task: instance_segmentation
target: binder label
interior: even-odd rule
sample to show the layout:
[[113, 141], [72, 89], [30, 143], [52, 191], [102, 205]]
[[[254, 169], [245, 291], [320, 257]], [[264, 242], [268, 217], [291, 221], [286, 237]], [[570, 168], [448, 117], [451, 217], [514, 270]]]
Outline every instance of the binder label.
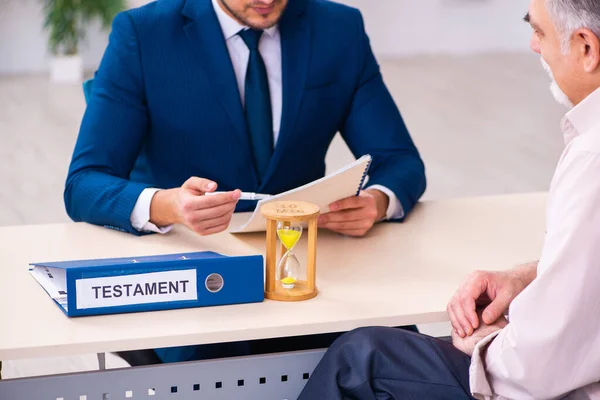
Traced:
[[76, 279], [76, 301], [78, 309], [85, 309], [142, 304], [178, 301], [194, 301], [198, 299], [197, 290], [196, 269], [172, 271], [85, 279]]

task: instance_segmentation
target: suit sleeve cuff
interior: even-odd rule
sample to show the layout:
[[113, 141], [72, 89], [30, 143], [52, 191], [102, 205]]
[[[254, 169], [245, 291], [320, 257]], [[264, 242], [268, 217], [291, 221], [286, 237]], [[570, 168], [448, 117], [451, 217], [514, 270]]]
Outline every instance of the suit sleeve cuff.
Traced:
[[386, 214], [385, 220], [402, 219], [405, 215], [403, 207], [401, 203], [393, 191], [386, 187], [381, 185], [374, 185], [368, 188], [370, 189], [379, 190], [388, 196], [389, 202], [388, 208]]
[[164, 234], [168, 233], [172, 229], [172, 225], [165, 227], [159, 227], [150, 222], [150, 209], [152, 198], [161, 189], [151, 188], [146, 188], [141, 193], [135, 205], [130, 218], [132, 226], [137, 230], [141, 232], [150, 232]]
[[479, 342], [476, 346], [474, 350], [469, 371], [471, 392], [474, 397], [479, 400], [491, 400], [494, 398], [492, 388], [487, 376], [486, 372], [485, 357], [487, 349], [494, 339], [499, 335], [501, 331], [498, 331], [491, 334]]

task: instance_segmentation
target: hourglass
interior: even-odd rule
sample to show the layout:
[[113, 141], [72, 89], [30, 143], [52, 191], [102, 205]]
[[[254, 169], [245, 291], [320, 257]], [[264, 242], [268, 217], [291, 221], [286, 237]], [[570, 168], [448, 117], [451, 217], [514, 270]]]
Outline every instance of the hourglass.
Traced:
[[[262, 206], [261, 213], [267, 220], [266, 278], [265, 297], [272, 300], [285, 301], [300, 301], [310, 299], [317, 295], [316, 280], [316, 258], [317, 218], [320, 212], [317, 206], [309, 203], [288, 201], [284, 202], [271, 202]], [[308, 243], [307, 262], [304, 267], [298, 260], [295, 250], [303, 234], [303, 226], [307, 226]], [[277, 238], [282, 243], [282, 256], [277, 263]]]
[[282, 251], [284, 253], [277, 266], [277, 271], [276, 278], [281, 284], [284, 289], [294, 289], [295, 285], [303, 278], [299, 261], [293, 251], [294, 248], [300, 239], [301, 238], [303, 229], [301, 224], [279, 221], [277, 225], [277, 235], [282, 244]]

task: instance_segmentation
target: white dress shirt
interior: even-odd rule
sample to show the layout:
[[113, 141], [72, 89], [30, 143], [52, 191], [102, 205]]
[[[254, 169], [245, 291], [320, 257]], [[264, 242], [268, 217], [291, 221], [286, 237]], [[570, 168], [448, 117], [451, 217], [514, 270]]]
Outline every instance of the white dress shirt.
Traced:
[[509, 325], [501, 331], [488, 337], [478, 344], [472, 359], [470, 374], [471, 391], [477, 399], [600, 399], [600, 88], [568, 113], [562, 123], [566, 146], [558, 165], [550, 188], [547, 207], [547, 229], [545, 241], [537, 271], [537, 278], [512, 303], [509, 310]]
[[[270, 93], [272, 110], [274, 143], [276, 145], [278, 139], [282, 115], [283, 92], [282, 83], [282, 60], [280, 32], [277, 25], [265, 30], [259, 43], [259, 49], [267, 71]], [[250, 54], [250, 50], [238, 34], [242, 29], [249, 29], [226, 14], [216, 0], [211, 0], [223, 33], [233, 66], [243, 106], [245, 99], [245, 78]], [[139, 231], [165, 233], [169, 231], [171, 227], [160, 228], [150, 222], [150, 206], [153, 196], [160, 189], [148, 188], [143, 191], [138, 199], [131, 215], [132, 226]], [[380, 190], [389, 197], [389, 204], [386, 215], [387, 219], [403, 218], [404, 214], [403, 208], [393, 191], [380, 185], [375, 185], [369, 188]]]

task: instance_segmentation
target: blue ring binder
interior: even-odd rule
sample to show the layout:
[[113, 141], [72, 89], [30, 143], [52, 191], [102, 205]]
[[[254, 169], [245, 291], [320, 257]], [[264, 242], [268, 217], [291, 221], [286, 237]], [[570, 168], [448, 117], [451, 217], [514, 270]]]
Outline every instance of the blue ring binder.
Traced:
[[264, 263], [262, 255], [240, 256], [227, 256], [212, 252], [191, 253], [150, 256], [35, 263], [31, 264], [30, 273], [68, 317], [149, 311], [225, 305], [259, 302], [264, 301]]

